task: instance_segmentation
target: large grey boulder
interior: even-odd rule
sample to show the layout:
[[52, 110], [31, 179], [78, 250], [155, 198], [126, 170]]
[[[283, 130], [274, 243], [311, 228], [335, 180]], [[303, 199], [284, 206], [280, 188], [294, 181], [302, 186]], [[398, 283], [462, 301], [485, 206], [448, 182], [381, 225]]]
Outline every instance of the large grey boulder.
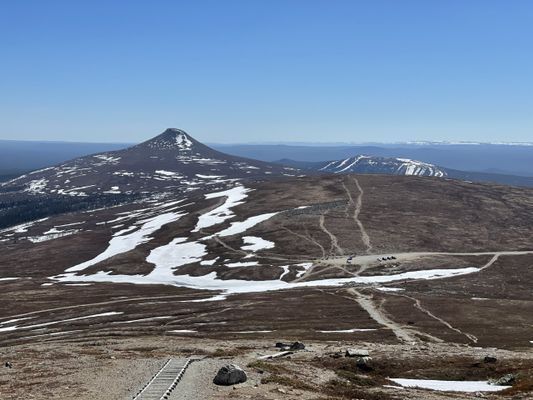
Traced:
[[229, 364], [222, 367], [218, 372], [213, 381], [217, 385], [223, 385], [227, 386], [241, 383], [246, 382], [247, 376], [244, 370], [238, 366], [233, 364]]

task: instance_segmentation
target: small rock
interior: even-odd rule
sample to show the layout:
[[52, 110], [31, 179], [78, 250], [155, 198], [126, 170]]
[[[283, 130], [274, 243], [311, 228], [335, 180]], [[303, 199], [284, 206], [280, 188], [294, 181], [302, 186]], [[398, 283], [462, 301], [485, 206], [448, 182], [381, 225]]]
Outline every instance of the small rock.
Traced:
[[358, 359], [357, 357], [356, 365], [359, 367], [368, 366], [372, 360], [372, 358], [370, 357], [359, 357]]
[[10, 370], [13, 366], [12, 363], [8, 361], [9, 362], [5, 362], [5, 368], [10, 368]]
[[484, 358], [484, 362], [487, 363], [493, 363], [497, 362], [497, 358], [495, 357], [489, 356], [485, 356]]
[[512, 385], [516, 380], [516, 375], [511, 373], [512, 374], [507, 374], [499, 378], [500, 379], [490, 380], [491, 384], [499, 386], [503, 386]]
[[213, 381], [216, 385], [221, 385], [228, 386], [241, 383], [246, 382], [247, 376], [244, 370], [238, 366], [233, 364], [229, 364], [222, 367], [218, 372]]
[[369, 357], [369, 352], [368, 350], [358, 349], [347, 349], [345, 353], [345, 357]]
[[305, 349], [305, 345], [301, 342], [297, 341], [290, 345], [290, 350], [303, 350]]

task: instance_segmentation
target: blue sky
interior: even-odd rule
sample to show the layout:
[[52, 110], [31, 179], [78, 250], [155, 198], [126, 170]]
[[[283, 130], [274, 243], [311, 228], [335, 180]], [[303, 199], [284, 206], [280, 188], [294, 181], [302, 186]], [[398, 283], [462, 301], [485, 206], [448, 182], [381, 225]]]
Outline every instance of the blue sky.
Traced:
[[18, 1], [0, 0], [0, 139], [21, 139], [135, 142], [151, 137], [168, 127], [181, 127], [198, 139], [211, 142], [294, 141], [350, 142], [424, 140], [533, 141], [533, 1], [450, 0], [442, 1], [389, 0], [347, 1], [336, 0], [156, 1]]

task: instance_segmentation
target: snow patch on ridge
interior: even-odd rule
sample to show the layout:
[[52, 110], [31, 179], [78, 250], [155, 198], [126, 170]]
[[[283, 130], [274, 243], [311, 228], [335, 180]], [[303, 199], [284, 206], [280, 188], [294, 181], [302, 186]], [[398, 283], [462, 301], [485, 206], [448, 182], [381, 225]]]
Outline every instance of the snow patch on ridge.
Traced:
[[150, 235], [158, 230], [164, 225], [175, 221], [185, 215], [185, 213], [170, 212], [161, 214], [146, 220], [139, 230], [126, 234], [132, 227], [126, 229], [116, 233], [110, 241], [106, 250], [92, 259], [67, 269], [66, 272], [80, 271], [98, 263], [106, 260], [116, 255], [124, 253], [133, 250], [139, 245], [147, 242], [152, 239]]
[[246, 188], [243, 186], [235, 186], [233, 188], [219, 192], [210, 193], [205, 195], [206, 200], [221, 197], [226, 197], [225, 202], [220, 206], [208, 212], [201, 215], [195, 227], [192, 232], [197, 232], [204, 228], [207, 228], [221, 223], [235, 216], [232, 210], [230, 209], [245, 202], [243, 201], [251, 190]]

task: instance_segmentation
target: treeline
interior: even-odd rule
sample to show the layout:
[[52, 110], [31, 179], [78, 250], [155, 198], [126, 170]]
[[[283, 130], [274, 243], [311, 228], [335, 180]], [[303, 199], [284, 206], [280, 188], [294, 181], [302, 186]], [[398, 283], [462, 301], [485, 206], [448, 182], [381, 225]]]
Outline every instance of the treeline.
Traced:
[[9, 199], [0, 197], [0, 229], [5, 228], [42, 218], [64, 213], [94, 209], [113, 206], [133, 201], [143, 197], [139, 194], [96, 194], [83, 197], [56, 196], [40, 195], [30, 195], [19, 198], [13, 198]]

